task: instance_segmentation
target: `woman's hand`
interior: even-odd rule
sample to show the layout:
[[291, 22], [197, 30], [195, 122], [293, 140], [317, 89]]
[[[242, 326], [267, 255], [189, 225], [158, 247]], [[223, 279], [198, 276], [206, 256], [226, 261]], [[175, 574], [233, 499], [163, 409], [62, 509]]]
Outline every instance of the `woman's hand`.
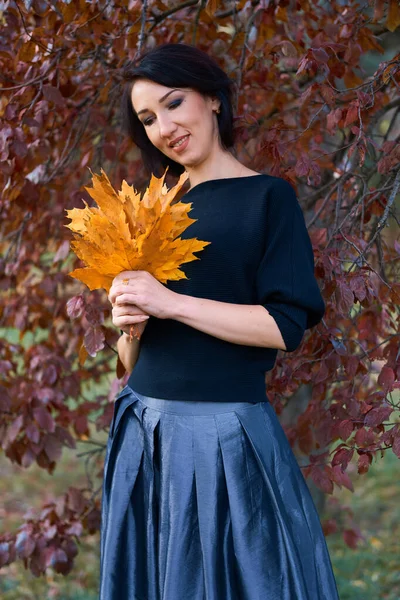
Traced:
[[139, 334], [143, 333], [145, 327], [149, 318], [142, 310], [133, 304], [118, 305], [114, 303], [112, 310], [112, 321], [115, 326], [129, 335], [131, 335], [131, 326], [136, 324]]
[[[139, 315], [150, 315], [162, 319], [171, 318], [174, 313], [174, 308], [179, 295], [168, 289], [147, 271], [138, 271], [123, 271], [114, 278], [108, 297], [113, 307], [113, 323], [119, 326], [114, 319], [114, 313], [117, 320], [125, 326], [129, 324], [141, 322]], [[124, 330], [124, 326], [119, 328]]]

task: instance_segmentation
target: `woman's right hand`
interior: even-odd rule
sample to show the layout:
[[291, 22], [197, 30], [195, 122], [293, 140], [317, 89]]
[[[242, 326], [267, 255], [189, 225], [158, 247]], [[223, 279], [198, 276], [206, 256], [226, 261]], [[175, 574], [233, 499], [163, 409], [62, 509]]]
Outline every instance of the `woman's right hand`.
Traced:
[[129, 335], [130, 331], [132, 325], [136, 325], [140, 332], [142, 333], [147, 323], [149, 316], [137, 306], [133, 304], [114, 304], [112, 310], [112, 321], [115, 326]]
[[[150, 316], [135, 304], [117, 304], [113, 301], [112, 306], [112, 319], [113, 325], [127, 334], [130, 335], [132, 325], [136, 325], [136, 328], [142, 333]], [[112, 292], [112, 288], [111, 286], [108, 297], [110, 299]]]

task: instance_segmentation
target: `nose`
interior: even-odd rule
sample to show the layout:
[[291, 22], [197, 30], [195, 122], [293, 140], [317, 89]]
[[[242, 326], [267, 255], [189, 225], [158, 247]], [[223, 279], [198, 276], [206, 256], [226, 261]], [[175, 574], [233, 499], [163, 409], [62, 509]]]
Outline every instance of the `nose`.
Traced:
[[163, 114], [158, 117], [159, 134], [162, 139], [171, 139], [172, 135], [176, 129], [176, 124], [171, 120], [167, 114]]

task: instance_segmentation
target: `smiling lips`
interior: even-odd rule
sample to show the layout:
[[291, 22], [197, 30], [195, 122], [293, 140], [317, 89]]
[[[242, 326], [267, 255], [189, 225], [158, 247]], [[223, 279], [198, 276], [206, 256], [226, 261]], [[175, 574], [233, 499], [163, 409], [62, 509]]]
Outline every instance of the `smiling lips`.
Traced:
[[185, 149], [188, 143], [189, 139], [189, 133], [188, 135], [178, 138], [177, 144], [169, 146], [174, 150], [178, 152], [181, 151], [182, 151]]

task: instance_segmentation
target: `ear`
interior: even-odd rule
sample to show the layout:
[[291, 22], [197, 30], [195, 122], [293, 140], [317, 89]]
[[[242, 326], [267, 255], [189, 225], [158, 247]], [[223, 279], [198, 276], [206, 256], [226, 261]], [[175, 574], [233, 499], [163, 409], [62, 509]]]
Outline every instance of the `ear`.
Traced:
[[216, 97], [211, 97], [210, 100], [211, 109], [214, 111], [218, 110], [221, 106], [221, 101]]

